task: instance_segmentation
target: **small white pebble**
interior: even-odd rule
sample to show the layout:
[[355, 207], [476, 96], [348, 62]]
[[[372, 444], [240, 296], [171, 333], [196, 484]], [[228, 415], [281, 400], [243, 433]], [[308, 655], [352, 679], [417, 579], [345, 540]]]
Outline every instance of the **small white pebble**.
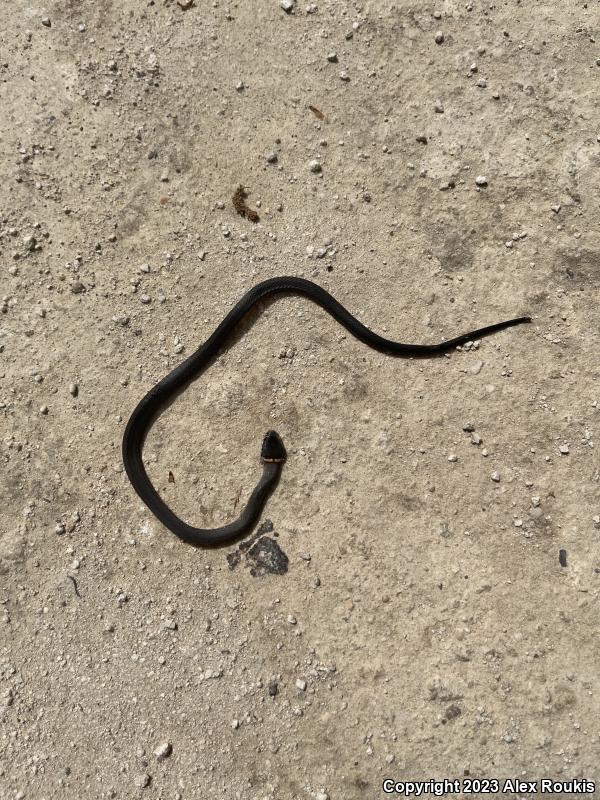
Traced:
[[295, 616], [291, 614], [287, 616], [287, 621], [290, 625], [294, 625], [297, 624], [297, 620]]
[[476, 177], [475, 182], [477, 186], [484, 187], [488, 185], [488, 181], [486, 176], [480, 175]]
[[456, 462], [458, 461], [458, 457], [456, 454], [452, 453], [448, 455], [447, 460], [452, 463]]
[[493, 471], [490, 476], [491, 480], [495, 482], [500, 482], [501, 478], [501, 474], [497, 471]]
[[172, 752], [172, 744], [169, 742], [163, 742], [154, 750], [154, 754], [158, 761], [162, 761], [170, 756]]
[[296, 680], [296, 687], [301, 691], [305, 691], [307, 687], [307, 682], [299, 678]]
[[145, 788], [150, 785], [151, 780], [151, 776], [146, 773], [139, 775], [135, 777], [134, 782], [135, 786], [139, 788]]
[[444, 36], [443, 32], [439, 31], [437, 31], [435, 35], [435, 42], [438, 44], [442, 44], [444, 41]]
[[559, 449], [560, 453], [564, 455], [569, 454], [569, 448], [567, 444], [559, 446]]

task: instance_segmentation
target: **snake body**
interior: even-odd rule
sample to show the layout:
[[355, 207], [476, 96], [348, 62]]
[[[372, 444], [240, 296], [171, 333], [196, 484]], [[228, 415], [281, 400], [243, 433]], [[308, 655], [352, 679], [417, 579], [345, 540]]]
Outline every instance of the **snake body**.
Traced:
[[297, 277], [279, 277], [263, 281], [252, 288], [236, 303], [206, 342], [154, 386], [140, 401], [131, 415], [123, 436], [122, 451], [124, 467], [134, 489], [147, 506], [162, 523], [183, 541], [199, 546], [216, 546], [231, 542], [246, 533], [254, 526], [270, 494], [278, 482], [287, 454], [282, 441], [276, 431], [269, 431], [263, 441], [261, 453], [263, 472], [244, 509], [235, 521], [216, 529], [202, 529], [187, 524], [172, 511], [160, 496], [149, 479], [142, 458], [143, 445], [147, 434], [157, 416], [174, 397], [202, 373], [230, 341], [233, 332], [244, 317], [255, 305], [268, 296], [289, 293], [307, 297], [325, 310], [355, 337], [373, 349], [397, 356], [412, 357], [425, 357], [441, 354], [467, 342], [518, 324], [530, 322], [531, 317], [521, 317], [497, 323], [436, 344], [404, 344], [381, 337], [362, 324], [327, 291], [313, 282]]

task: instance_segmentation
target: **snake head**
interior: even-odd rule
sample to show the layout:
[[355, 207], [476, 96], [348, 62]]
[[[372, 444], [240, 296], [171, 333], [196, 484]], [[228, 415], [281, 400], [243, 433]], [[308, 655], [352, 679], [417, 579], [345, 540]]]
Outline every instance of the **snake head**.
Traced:
[[270, 430], [266, 434], [263, 440], [261, 451], [261, 459], [263, 462], [274, 463], [281, 463], [285, 462], [287, 456], [285, 448], [282, 440], [276, 431]]

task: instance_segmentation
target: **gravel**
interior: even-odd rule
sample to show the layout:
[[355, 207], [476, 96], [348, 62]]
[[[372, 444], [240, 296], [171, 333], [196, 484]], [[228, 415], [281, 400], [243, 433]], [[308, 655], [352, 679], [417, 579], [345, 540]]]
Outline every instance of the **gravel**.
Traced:
[[165, 741], [158, 746], [154, 751], [154, 755], [159, 762], [164, 760], [168, 758], [172, 753], [173, 748], [171, 742]]

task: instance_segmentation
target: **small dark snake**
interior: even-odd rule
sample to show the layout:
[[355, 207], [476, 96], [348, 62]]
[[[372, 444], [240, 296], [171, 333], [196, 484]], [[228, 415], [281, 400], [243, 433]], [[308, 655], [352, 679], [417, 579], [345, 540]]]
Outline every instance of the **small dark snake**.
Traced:
[[280, 436], [274, 431], [267, 432], [262, 444], [261, 455], [263, 473], [240, 516], [234, 521], [222, 527], [211, 529], [194, 528], [179, 518], [161, 498], [149, 479], [142, 458], [142, 450], [147, 433], [161, 410], [195, 379], [199, 376], [223, 349], [241, 320], [259, 301], [270, 295], [290, 293], [306, 296], [325, 310], [354, 336], [373, 349], [397, 356], [412, 357], [426, 357], [444, 353], [462, 344], [512, 326], [532, 321], [530, 317], [522, 317], [497, 323], [437, 344], [425, 345], [403, 344], [386, 339], [371, 331], [353, 316], [331, 295], [321, 287], [305, 279], [294, 277], [278, 277], [261, 282], [248, 291], [231, 310], [204, 344], [152, 388], [135, 408], [127, 424], [123, 438], [122, 451], [125, 470], [137, 494], [160, 521], [183, 541], [199, 546], [216, 546], [231, 542], [249, 531], [256, 522], [269, 496], [278, 482], [286, 457], [286, 451]]

